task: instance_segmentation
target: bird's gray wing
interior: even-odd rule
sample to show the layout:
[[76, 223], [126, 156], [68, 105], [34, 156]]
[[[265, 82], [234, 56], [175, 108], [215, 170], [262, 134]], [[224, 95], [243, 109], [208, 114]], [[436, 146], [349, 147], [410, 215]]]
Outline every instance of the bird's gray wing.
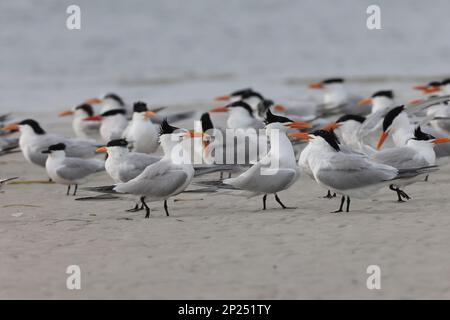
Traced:
[[437, 104], [443, 103], [450, 100], [450, 95], [445, 95], [440, 97], [432, 98], [428, 99], [420, 103], [416, 104], [407, 104], [405, 110], [406, 111], [408, 115], [419, 113], [427, 108]]
[[172, 164], [170, 161], [162, 160], [147, 167], [142, 174], [131, 180], [125, 183], [118, 184], [115, 189], [117, 192], [134, 194], [139, 195], [144, 195], [152, 197], [165, 197], [170, 195], [183, 185], [188, 177], [188, 175], [180, 166]]
[[424, 167], [429, 165], [426, 160], [422, 157], [416, 152], [410, 148], [406, 147], [395, 147], [393, 148], [388, 148], [372, 154], [371, 159], [377, 162], [382, 163], [394, 167], [398, 169], [404, 169], [417, 168]]
[[358, 155], [347, 156], [341, 153], [337, 153], [328, 163], [328, 165], [323, 165], [315, 174], [315, 178], [322, 183], [334, 189], [342, 190], [353, 189], [372, 185], [393, 179], [397, 176], [398, 171], [392, 167], [370, 161], [366, 157]]
[[139, 175], [150, 165], [155, 163], [161, 159], [160, 157], [145, 155], [147, 154], [135, 153], [130, 153], [127, 158], [125, 162], [120, 166], [119, 171], [119, 179], [124, 182], [126, 182], [133, 179]]
[[75, 138], [73, 139], [67, 139], [67, 138], [63, 141], [66, 145], [66, 153], [68, 157], [87, 158], [96, 156], [96, 151], [98, 144], [93, 140]]
[[18, 139], [16, 138], [0, 138], [0, 151], [4, 151], [11, 150], [18, 147]]
[[66, 158], [63, 163], [63, 165], [58, 168], [56, 172], [61, 178], [69, 180], [77, 180], [85, 177], [91, 174], [104, 170], [104, 162], [97, 160], [86, 160], [75, 158]]

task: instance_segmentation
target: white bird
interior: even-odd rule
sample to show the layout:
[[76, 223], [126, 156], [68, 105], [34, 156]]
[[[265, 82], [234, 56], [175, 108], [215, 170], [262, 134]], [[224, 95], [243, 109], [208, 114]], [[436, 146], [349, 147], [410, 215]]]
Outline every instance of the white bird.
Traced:
[[66, 157], [66, 145], [63, 143], [59, 143], [54, 145], [49, 146], [47, 150], [42, 151], [42, 153], [48, 155], [46, 162], [46, 169], [49, 176], [54, 182], [68, 186], [67, 191], [68, 196], [70, 192], [71, 185], [75, 186], [73, 194], [75, 196], [79, 185], [86, 183], [89, 175], [105, 170], [104, 162], [93, 159], [85, 159]]
[[364, 115], [368, 113], [364, 108], [358, 108], [358, 102], [362, 98], [351, 94], [350, 94], [345, 87], [345, 80], [341, 78], [330, 78], [319, 82], [309, 84], [309, 88], [323, 90], [323, 103], [318, 106], [317, 110], [318, 114], [334, 114], [339, 113]]
[[87, 158], [91, 158], [96, 155], [95, 151], [98, 147], [95, 141], [76, 138], [71, 139], [60, 135], [47, 133], [42, 128], [37, 121], [31, 119], [27, 119], [17, 123], [8, 125], [3, 129], [10, 131], [20, 131], [19, 144], [21, 150], [26, 160], [31, 163], [44, 167], [48, 156], [41, 151], [47, 150], [49, 146], [59, 143], [64, 143], [66, 146], [66, 153], [68, 157]]
[[253, 90], [252, 88], [244, 88], [246, 89], [241, 89], [233, 92], [228, 95], [226, 95], [215, 97], [215, 101], [224, 101], [228, 102], [228, 104], [239, 101], [242, 101], [248, 104], [253, 111], [259, 118], [260, 120], [263, 119], [265, 115], [265, 111], [262, 113], [259, 112], [259, 104], [265, 99], [261, 93]]
[[128, 112], [128, 108], [123, 99], [118, 95], [114, 93], [107, 93], [101, 98], [94, 98], [88, 99], [84, 102], [91, 105], [101, 105], [100, 115], [101, 114], [111, 110], [122, 109], [126, 110], [126, 114]]
[[125, 115], [126, 113], [124, 109], [113, 109], [103, 113], [100, 115], [87, 117], [82, 120], [85, 121], [101, 121], [100, 130], [100, 135], [105, 143], [109, 142], [109, 141], [122, 138], [124, 132], [128, 125], [128, 121]]
[[[414, 136], [407, 140], [405, 146], [388, 148], [373, 153], [369, 156], [371, 160], [391, 166], [401, 170], [435, 166], [436, 164], [436, 155], [434, 149], [435, 146], [442, 143], [450, 141], [450, 138], [436, 138], [433, 136], [422, 132], [419, 125], [414, 132]], [[390, 185], [389, 188], [397, 193], [399, 203], [405, 201], [401, 198], [410, 199], [410, 198], [403, 190], [399, 189], [420, 180], [418, 176], [410, 179], [403, 179]]]
[[250, 128], [255, 129], [264, 129], [264, 123], [254, 117], [254, 113], [251, 107], [245, 102], [241, 101], [237, 101], [231, 103], [224, 107], [216, 107], [208, 111], [212, 113], [223, 112], [228, 112], [227, 128], [234, 129], [246, 129]]
[[99, 136], [100, 121], [87, 121], [83, 119], [94, 116], [93, 108], [90, 104], [84, 103], [73, 108], [73, 110], [68, 110], [60, 113], [59, 116], [62, 117], [73, 115], [72, 127], [76, 136], [80, 138], [86, 138], [95, 139]]
[[109, 192], [123, 194], [132, 194], [140, 197], [140, 201], [146, 210], [146, 218], [150, 218], [150, 209], [146, 202], [164, 201], [164, 207], [166, 215], [169, 216], [167, 204], [167, 199], [182, 192], [188, 187], [194, 176], [194, 169], [189, 157], [184, 155], [184, 152], [190, 153], [190, 142], [184, 143], [192, 136], [191, 132], [174, 127], [163, 121], [160, 131], [160, 141], [164, 154], [161, 160], [154, 163], [146, 167], [143, 172], [136, 177], [124, 183], [119, 183], [114, 186], [88, 188], [87, 190], [102, 192]]
[[[287, 208], [278, 197], [277, 193], [287, 189], [294, 184], [300, 176], [299, 166], [297, 166], [294, 151], [292, 145], [286, 134], [289, 128], [296, 127], [295, 122], [285, 117], [274, 115], [268, 109], [266, 120], [266, 133], [271, 141], [271, 149], [265, 156], [246, 171], [237, 177], [226, 179], [219, 183], [219, 188], [230, 188], [234, 191], [232, 194], [249, 197], [263, 195], [263, 210], [266, 210], [266, 200], [268, 194], [274, 194], [276, 201], [280, 204], [283, 209]], [[213, 180], [212, 185], [218, 185]]]
[[159, 145], [158, 140], [158, 126], [152, 123], [151, 118], [155, 116], [154, 112], [148, 110], [147, 105], [143, 102], [136, 102], [133, 107], [133, 115], [131, 120], [122, 135], [132, 147], [132, 151], [142, 153], [152, 153], [156, 151]]
[[309, 144], [305, 148], [303, 152], [307, 155], [301, 160], [305, 163], [300, 163], [303, 172], [304, 169], [303, 164], [309, 170], [318, 184], [337, 193], [342, 195], [341, 201], [339, 209], [333, 212], [342, 212], [345, 201], [347, 198], [347, 206], [346, 211], [349, 212], [350, 204], [350, 197], [361, 198], [366, 198], [371, 196], [381, 188], [390, 184], [395, 183], [396, 179], [409, 178], [427, 172], [427, 168], [419, 168], [408, 170], [399, 170], [393, 167], [370, 160], [367, 155], [346, 150], [345, 152], [341, 151], [337, 137], [333, 132], [323, 130], [319, 130], [312, 134], [302, 133], [290, 133], [290, 136], [309, 140]]

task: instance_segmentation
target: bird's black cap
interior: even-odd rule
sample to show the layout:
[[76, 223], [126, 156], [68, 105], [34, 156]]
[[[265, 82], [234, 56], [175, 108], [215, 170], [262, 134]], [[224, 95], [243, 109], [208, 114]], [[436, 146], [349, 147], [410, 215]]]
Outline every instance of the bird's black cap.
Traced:
[[392, 90], [381, 90], [376, 92], [371, 96], [372, 98], [379, 97], [386, 97], [392, 99], [394, 98], [394, 94]]
[[320, 83], [325, 84], [342, 83], [344, 82], [344, 79], [342, 78], [329, 78], [324, 80]]
[[66, 145], [63, 143], [60, 143], [56, 144], [49, 146], [47, 150], [42, 151], [42, 153], [47, 154], [47, 153], [51, 153], [53, 151], [62, 151], [66, 149]]
[[119, 103], [119, 105], [123, 106], [125, 105], [124, 102], [121, 97], [114, 93], [109, 93], [105, 95], [104, 98], [105, 99], [109, 98], [114, 100]]
[[243, 101], [237, 101], [227, 105], [226, 108], [241, 107], [247, 110], [252, 117], [253, 115], [253, 111], [249, 104]]
[[145, 102], [139, 101], [137, 102], [135, 102], [133, 106], [133, 112], [135, 112], [139, 113], [148, 111], [147, 104]]
[[74, 108], [77, 110], [82, 110], [90, 117], [94, 115], [93, 107], [89, 104], [85, 104], [87, 103], [79, 105], [78, 106]]
[[116, 139], [108, 142], [106, 146], [109, 147], [117, 146], [120, 147], [126, 147], [128, 146], [128, 142], [124, 139]]
[[266, 113], [265, 123], [267, 124], [274, 123], [284, 123], [293, 122], [293, 120], [289, 119], [289, 118], [277, 115], [275, 115], [268, 109]]
[[403, 105], [394, 108], [387, 113], [384, 118], [383, 123], [383, 131], [386, 132], [387, 130], [391, 125], [395, 118], [404, 110], [404, 106]]
[[350, 120], [352, 120], [362, 123], [367, 119], [364, 116], [349, 114], [342, 116], [336, 120], [336, 123], [344, 122]]
[[435, 139], [435, 137], [433, 135], [425, 133], [421, 131], [421, 127], [419, 126], [415, 129], [414, 134], [414, 140], [423, 140], [425, 141]]
[[334, 130], [318, 130], [314, 132], [313, 131], [313, 135], [319, 136], [323, 138], [331, 147], [337, 151], [340, 151], [340, 147], [339, 146], [340, 142], [338, 138], [334, 132]]
[[160, 136], [166, 134], [171, 134], [175, 131], [180, 129], [179, 128], [171, 126], [167, 121], [167, 119], [164, 119], [160, 126]]
[[102, 117], [115, 116], [113, 115], [123, 114], [123, 116], [126, 112], [126, 110], [124, 109], [112, 109], [114, 110], [109, 110], [101, 114]]
[[209, 113], [203, 113], [200, 119], [202, 126], [202, 131], [205, 132], [209, 130], [214, 128], [213, 124], [210, 117]]
[[17, 124], [22, 125], [29, 125], [33, 130], [36, 134], [41, 135], [46, 133], [39, 124], [38, 122], [32, 119], [28, 119], [24, 120]]

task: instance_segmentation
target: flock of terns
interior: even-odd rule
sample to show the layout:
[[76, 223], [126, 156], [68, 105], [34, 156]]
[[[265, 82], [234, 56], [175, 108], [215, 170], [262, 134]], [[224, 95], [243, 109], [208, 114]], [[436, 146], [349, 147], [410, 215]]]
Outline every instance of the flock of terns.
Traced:
[[[378, 189], [388, 187], [395, 193], [399, 202], [411, 199], [404, 187], [416, 182], [424, 180], [450, 157], [450, 78], [414, 87], [421, 92], [421, 98], [402, 104], [396, 102], [393, 90], [376, 91], [370, 98], [362, 99], [349, 94], [342, 78], [333, 78], [310, 84], [310, 89], [323, 90], [323, 102], [312, 105], [282, 105], [266, 98], [259, 92], [248, 87], [214, 99], [223, 105], [212, 109], [200, 116], [201, 128], [187, 129], [175, 127], [173, 123], [198, 117], [196, 112], [183, 112], [165, 116], [160, 115], [161, 108], [149, 109], [146, 103], [138, 101], [129, 107], [118, 94], [108, 94], [101, 98], [88, 99], [82, 104], [60, 114], [60, 116], [73, 116], [72, 124], [76, 139], [47, 132], [34, 118], [11, 123], [7, 115], [0, 117], [0, 155], [7, 155], [19, 149], [29, 163], [45, 168], [49, 178], [57, 184], [67, 185], [67, 194], [76, 195], [78, 186], [86, 183], [91, 175], [104, 171], [113, 179], [114, 185], [83, 188], [97, 195], [78, 199], [105, 201], [119, 197], [133, 197], [137, 202], [130, 211], [146, 210], [146, 218], [150, 217], [149, 202], [164, 201], [165, 215], [169, 215], [167, 199], [183, 192], [214, 193], [251, 197], [262, 196], [264, 211], [268, 194], [273, 196], [283, 209], [289, 208], [281, 200], [278, 193], [289, 188], [302, 176], [308, 176], [329, 191], [325, 197], [332, 198], [339, 194], [341, 199], [337, 212], [349, 211], [351, 198], [371, 198]], [[226, 129], [214, 126], [211, 115], [221, 118], [218, 113], [226, 113]], [[100, 153], [107, 153], [106, 160], [92, 159]], [[188, 155], [188, 161], [180, 161], [180, 151]], [[15, 131], [20, 131], [20, 138], [7, 137]], [[15, 178], [0, 179], [0, 186]], [[196, 178], [209, 174], [208, 179]], [[231, 138], [224, 133], [234, 133]], [[228, 178], [223, 178], [224, 173], [228, 173]], [[251, 152], [255, 147], [259, 152]], [[163, 154], [157, 153], [160, 147]]]

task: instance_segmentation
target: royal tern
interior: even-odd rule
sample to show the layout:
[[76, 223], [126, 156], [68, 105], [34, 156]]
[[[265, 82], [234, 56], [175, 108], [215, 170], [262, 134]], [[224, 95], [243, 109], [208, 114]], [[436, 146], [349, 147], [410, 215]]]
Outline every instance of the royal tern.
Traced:
[[350, 151], [342, 152], [336, 135], [332, 132], [323, 130], [319, 130], [311, 134], [305, 133], [290, 133], [290, 136], [305, 139], [310, 142], [303, 152], [307, 153], [307, 159], [303, 159], [308, 165], [314, 178], [318, 184], [337, 193], [342, 195], [341, 201], [339, 209], [333, 212], [342, 212], [345, 201], [347, 198], [347, 204], [346, 211], [349, 212], [350, 206], [350, 197], [361, 198], [366, 198], [371, 196], [377, 191], [383, 187], [394, 183], [397, 179], [408, 178], [427, 172], [428, 168], [419, 168], [404, 170], [399, 170], [393, 167], [370, 160], [367, 155]]
[[256, 91], [251, 88], [246, 88], [235, 91], [228, 95], [219, 96], [214, 99], [217, 101], [227, 101], [228, 104], [239, 101], [242, 101], [248, 104], [253, 111], [257, 116], [261, 116], [262, 120], [266, 112], [260, 114], [258, 107], [260, 103], [265, 100], [262, 94]]
[[3, 129], [10, 131], [20, 131], [19, 144], [21, 150], [26, 160], [34, 164], [44, 167], [48, 156], [41, 151], [47, 150], [49, 146], [59, 143], [64, 143], [66, 146], [66, 153], [68, 157], [87, 158], [91, 158], [96, 155], [95, 151], [98, 147], [95, 141], [76, 138], [71, 139], [60, 135], [47, 133], [42, 128], [37, 121], [31, 119], [27, 119], [17, 123], [9, 125]]
[[245, 102], [241, 101], [237, 101], [231, 103], [224, 107], [219, 107], [208, 110], [213, 113], [222, 112], [228, 112], [227, 127], [231, 129], [246, 129], [250, 128], [255, 129], [260, 129], [264, 128], [264, 123], [254, 117], [254, 113], [252, 108]]
[[[437, 138], [429, 134], [422, 132], [419, 125], [414, 132], [414, 136], [407, 140], [405, 146], [399, 147], [387, 148], [371, 154], [370, 159], [402, 170], [407, 169], [411, 169], [430, 166], [429, 167], [436, 165], [436, 155], [434, 149], [435, 146], [442, 143], [450, 141], [450, 138], [441, 137]], [[406, 199], [411, 199], [400, 187], [404, 187], [417, 181], [419, 177], [415, 177], [411, 179], [402, 179], [390, 185], [390, 189], [397, 192], [398, 200], [399, 202], [403, 202], [402, 197]]]
[[72, 185], [76, 186], [75, 187], [73, 194], [75, 196], [79, 185], [86, 183], [89, 175], [105, 170], [104, 162], [93, 159], [85, 159], [66, 157], [66, 145], [63, 143], [59, 143], [54, 145], [49, 146], [47, 150], [42, 151], [42, 154], [48, 155], [45, 167], [49, 176], [54, 182], [68, 186], [67, 191], [68, 196]]
[[309, 88], [314, 89], [318, 89], [323, 90], [323, 104], [319, 105], [317, 110], [319, 114], [323, 113], [324, 114], [332, 113], [333, 114], [339, 113], [364, 115], [368, 113], [364, 108], [358, 108], [358, 102], [362, 98], [355, 96], [349, 94], [344, 85], [345, 80], [341, 78], [330, 78], [324, 80], [320, 82], [314, 83], [309, 84]]
[[275, 115], [268, 109], [266, 119], [266, 135], [271, 139], [277, 139], [271, 142], [271, 149], [265, 156], [246, 171], [236, 177], [217, 182], [207, 182], [203, 184], [211, 184], [226, 189], [233, 189], [232, 194], [251, 197], [263, 195], [263, 210], [266, 210], [266, 200], [268, 194], [274, 194], [276, 201], [280, 204], [283, 209], [287, 208], [280, 200], [277, 193], [287, 189], [300, 177], [300, 171], [297, 165], [293, 148], [291, 143], [286, 134], [289, 128], [311, 127], [304, 123], [295, 122], [288, 118]]
[[73, 115], [72, 126], [76, 136], [80, 138], [89, 138], [94, 139], [99, 135], [100, 121], [86, 121], [82, 119], [94, 116], [94, 112], [93, 108], [90, 104], [84, 103], [73, 108], [73, 110], [68, 110], [60, 113], [59, 116], [62, 117]]
[[190, 151], [190, 142], [185, 144], [183, 141], [194, 136], [191, 132], [174, 127], [163, 121], [160, 130], [160, 143], [164, 153], [162, 159], [146, 167], [143, 172], [136, 177], [124, 183], [119, 183], [114, 186], [87, 188], [87, 190], [102, 192], [109, 192], [135, 195], [140, 197], [140, 201], [146, 210], [146, 218], [150, 218], [150, 209], [146, 202], [164, 201], [164, 207], [166, 215], [169, 216], [167, 203], [167, 199], [184, 191], [190, 183], [194, 176], [195, 171], [190, 161], [184, 162], [185, 158], [179, 155], [181, 153]]
[[156, 151], [159, 145], [158, 142], [158, 129], [156, 125], [152, 123], [151, 118], [155, 116], [154, 112], [148, 110], [146, 103], [142, 102], [136, 102], [133, 106], [133, 114], [132, 119], [123, 133], [122, 137], [126, 139], [128, 143], [132, 146], [132, 151], [143, 153], [152, 153]]
[[388, 109], [394, 107], [394, 94], [392, 90], [382, 90], [375, 92], [370, 98], [366, 98], [359, 101], [357, 105], [364, 106], [371, 106], [371, 113], [374, 113], [380, 110], [383, 110]]
[[125, 115], [125, 109], [113, 109], [103, 113], [100, 115], [88, 117], [84, 118], [83, 121], [101, 121], [100, 130], [100, 134], [104, 142], [106, 143], [109, 141], [122, 138], [124, 132], [128, 125], [128, 121]]
[[127, 106], [122, 98], [118, 95], [114, 93], [108, 93], [103, 96], [103, 98], [94, 98], [88, 99], [84, 102], [91, 105], [101, 105], [100, 114], [104, 113], [111, 110], [122, 109], [126, 110], [127, 113]]

